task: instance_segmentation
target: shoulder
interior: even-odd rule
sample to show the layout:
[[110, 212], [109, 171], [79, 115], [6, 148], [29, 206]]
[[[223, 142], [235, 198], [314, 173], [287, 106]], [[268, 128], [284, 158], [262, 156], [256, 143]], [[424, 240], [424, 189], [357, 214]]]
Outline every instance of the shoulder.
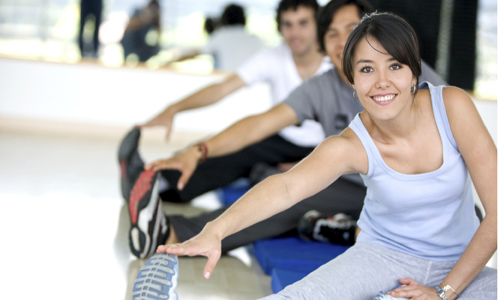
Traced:
[[331, 69], [319, 75], [311, 77], [304, 82], [301, 86], [305, 86], [309, 89], [318, 89], [322, 87], [332, 87], [334, 86], [336, 81], [335, 79], [336, 73], [334, 69]]
[[287, 99], [292, 99], [298, 97], [300, 98], [300, 102], [305, 97], [309, 98], [315, 102], [322, 101], [323, 89], [325, 87], [329, 87], [331, 84], [331, 75], [329, 71], [320, 75], [312, 77], [307, 80], [300, 85], [292, 91]]
[[443, 87], [443, 98], [445, 102], [452, 98], [453, 98], [460, 99], [456, 101], [470, 101], [471, 99], [469, 95], [462, 89], [457, 87], [451, 86], [446, 86], [448, 87]]
[[361, 141], [354, 131], [350, 128], [346, 128], [340, 135], [336, 135], [326, 138], [322, 144], [322, 147], [326, 148], [330, 155], [337, 156], [346, 164], [346, 173], [359, 173], [366, 174], [368, 171], [368, 158], [364, 147]]
[[443, 100], [448, 118], [461, 117], [468, 115], [471, 110], [475, 112], [475, 105], [472, 100], [470, 96], [463, 90], [457, 87], [448, 86], [450, 87], [443, 87], [442, 96], [443, 94]]
[[461, 152], [464, 148], [464, 145], [475, 139], [483, 134], [488, 135], [486, 128], [478, 111], [474, 103], [469, 95], [461, 89], [456, 87], [445, 87], [443, 90], [443, 100], [448, 121], [452, 134]]

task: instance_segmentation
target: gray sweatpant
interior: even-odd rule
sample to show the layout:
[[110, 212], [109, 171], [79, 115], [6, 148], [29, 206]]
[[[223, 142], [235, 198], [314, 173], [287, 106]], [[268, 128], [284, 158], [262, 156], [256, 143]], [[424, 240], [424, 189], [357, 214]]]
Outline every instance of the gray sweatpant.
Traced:
[[[359, 242], [344, 253], [316, 270], [300, 281], [287, 287], [279, 293], [263, 298], [267, 300], [282, 299], [306, 299], [310, 300], [329, 299], [364, 300], [372, 300], [381, 291], [387, 292], [400, 285], [398, 279], [409, 277], [422, 284], [432, 287], [439, 285], [456, 263], [456, 261], [445, 262], [435, 261], [430, 261], [419, 258], [375, 244]], [[486, 266], [473, 281], [460, 295], [457, 299], [464, 300], [497, 300], [497, 270]]]

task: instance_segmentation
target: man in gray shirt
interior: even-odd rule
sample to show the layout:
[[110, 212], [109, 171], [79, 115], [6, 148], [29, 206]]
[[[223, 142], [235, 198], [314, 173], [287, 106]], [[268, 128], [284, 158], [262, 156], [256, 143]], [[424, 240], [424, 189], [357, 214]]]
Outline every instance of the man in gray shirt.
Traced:
[[[321, 124], [327, 136], [338, 134], [346, 128], [357, 113], [363, 111], [362, 105], [353, 95], [354, 90], [349, 84], [342, 71], [341, 56], [345, 42], [353, 27], [357, 24], [364, 13], [372, 11], [370, 4], [363, 0], [332, 0], [322, 11], [318, 19], [318, 37], [322, 49], [330, 58], [335, 67], [322, 75], [309, 80], [293, 91], [285, 101], [266, 112], [243, 119], [219, 134], [204, 142], [202, 147], [197, 145], [171, 158], [154, 162], [146, 166], [146, 172], [155, 172], [165, 169], [178, 169], [181, 175], [176, 186], [183, 188], [198, 166], [198, 162], [207, 158], [216, 158], [238, 152], [274, 134], [286, 126], [301, 124], [304, 120], [315, 120]], [[225, 252], [259, 239], [277, 236], [294, 229], [299, 219], [309, 210], [317, 210], [329, 215], [343, 212], [357, 219], [361, 211], [366, 190], [358, 174], [352, 174], [340, 178], [321, 192], [303, 201], [283, 212], [226, 238], [222, 242], [222, 251]], [[150, 181], [151, 185], [150, 192], [140, 200], [139, 207], [154, 205], [160, 209], [150, 209], [153, 215], [148, 216], [148, 221], [160, 224], [168, 224], [168, 230], [159, 234], [158, 243], [170, 244], [186, 241], [200, 232], [206, 223], [214, 219], [224, 212], [224, 208], [192, 218], [181, 216], [166, 216], [161, 212], [161, 202], [158, 195], [153, 193], [159, 181], [151, 177]], [[434, 85], [446, 84], [427, 65], [423, 64], [423, 73], [419, 81], [429, 81]], [[159, 233], [147, 231], [142, 233], [151, 235]]]

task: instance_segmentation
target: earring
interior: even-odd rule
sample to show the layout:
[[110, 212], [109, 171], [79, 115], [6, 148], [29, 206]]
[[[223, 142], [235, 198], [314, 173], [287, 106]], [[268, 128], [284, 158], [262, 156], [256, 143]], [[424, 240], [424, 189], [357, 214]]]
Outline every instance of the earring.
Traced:
[[359, 99], [357, 94], [356, 93], [355, 89], [353, 92], [353, 98], [355, 99]]
[[410, 93], [415, 93], [416, 91], [416, 82], [415, 85], [412, 86], [410, 91], [412, 92]]

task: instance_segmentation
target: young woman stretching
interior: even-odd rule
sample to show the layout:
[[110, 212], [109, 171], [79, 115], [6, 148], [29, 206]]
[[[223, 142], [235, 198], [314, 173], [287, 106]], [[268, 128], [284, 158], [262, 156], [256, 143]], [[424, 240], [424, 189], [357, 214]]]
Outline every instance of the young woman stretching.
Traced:
[[[418, 42], [412, 28], [401, 18], [390, 14], [376, 13], [365, 17], [349, 36], [343, 54], [343, 71], [365, 109], [342, 134], [328, 138], [300, 163], [286, 173], [270, 177], [251, 190], [216, 220], [207, 224], [200, 234], [182, 244], [160, 246], [157, 251], [178, 255], [202, 255], [209, 258], [203, 273], [208, 279], [221, 255], [221, 239], [284, 210], [328, 186], [342, 174], [360, 172], [367, 188], [366, 202], [357, 225], [362, 229], [355, 245], [299, 282], [289, 286], [281, 292], [265, 299], [371, 299], [381, 290], [387, 290], [391, 296], [416, 299], [496, 299], [497, 279], [496, 269], [484, 267], [497, 248], [497, 157], [497, 150], [469, 96], [462, 90], [452, 87], [436, 87], [424, 82], [419, 90], [418, 78], [421, 72]], [[475, 214], [471, 180], [475, 185], [487, 215], [480, 225]]]

